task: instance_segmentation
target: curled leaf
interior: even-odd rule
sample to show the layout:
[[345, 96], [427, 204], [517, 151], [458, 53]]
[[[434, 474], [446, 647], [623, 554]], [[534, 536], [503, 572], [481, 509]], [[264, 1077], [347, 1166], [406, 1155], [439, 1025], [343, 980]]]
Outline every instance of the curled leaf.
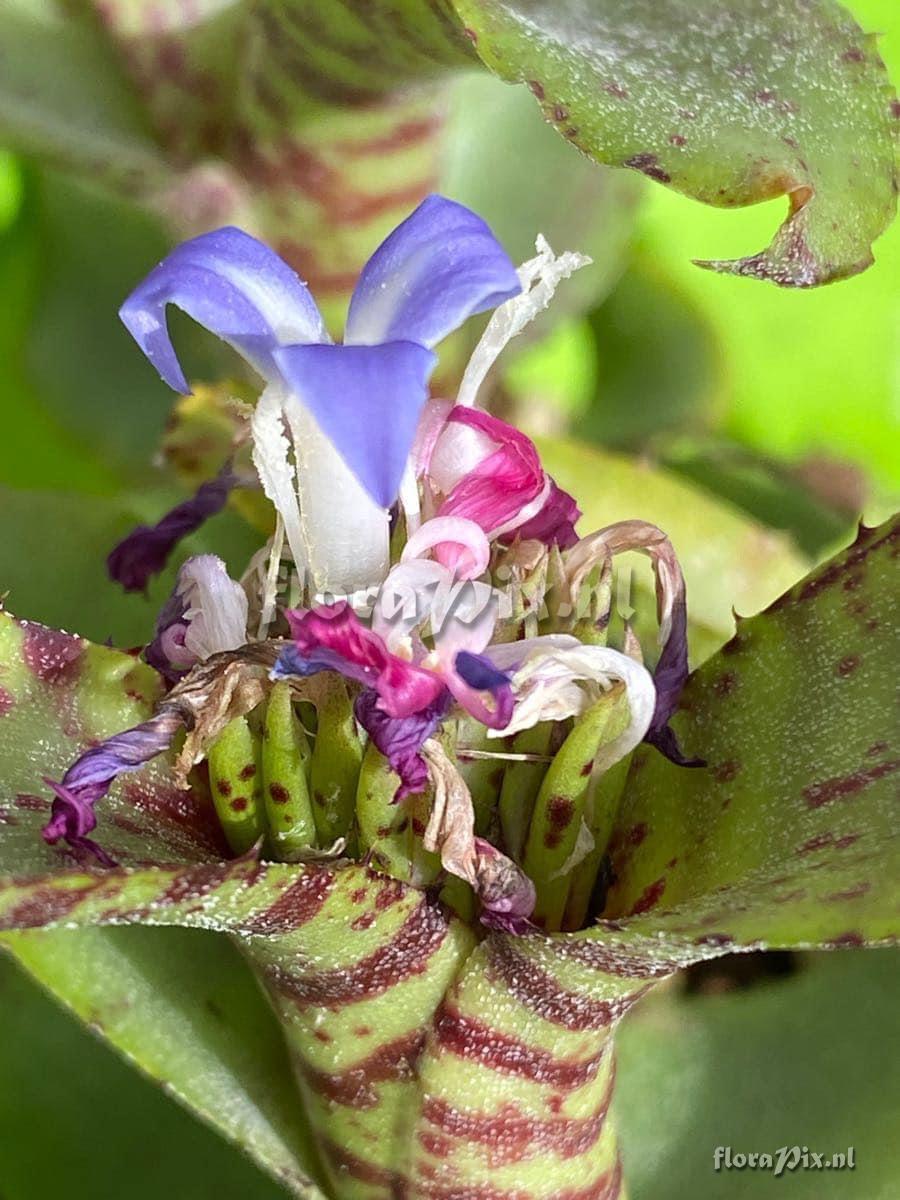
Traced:
[[712, 269], [769, 280], [782, 286], [808, 287], [855, 274], [872, 263], [871, 244], [888, 225], [896, 209], [891, 125], [897, 116], [896, 102], [875, 43], [834, 0], [634, 0], [625, 7], [615, 0], [456, 0], [455, 7], [472, 33], [480, 59], [504, 79], [526, 83], [559, 133], [598, 161], [629, 168], [714, 206], [741, 206], [785, 194], [789, 202], [788, 218], [766, 250], [734, 262], [705, 261]]

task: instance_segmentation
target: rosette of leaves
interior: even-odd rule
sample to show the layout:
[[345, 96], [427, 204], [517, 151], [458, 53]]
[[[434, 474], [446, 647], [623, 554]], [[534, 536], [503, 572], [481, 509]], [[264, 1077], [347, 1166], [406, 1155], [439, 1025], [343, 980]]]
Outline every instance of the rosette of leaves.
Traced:
[[[649, 990], [688, 963], [741, 949], [885, 945], [896, 939], [897, 830], [894, 786], [900, 763], [884, 665], [898, 654], [890, 588], [900, 522], [868, 530], [756, 617], [740, 622], [735, 636], [691, 676], [674, 724], [684, 749], [707, 762], [701, 769], [680, 769], [646, 746], [616, 779], [603, 894], [593, 897], [597, 919], [576, 932], [515, 936], [483, 930], [454, 917], [435, 895], [349, 861], [291, 864], [227, 857], [204, 786], [177, 792], [165, 761], [126, 780], [103, 805], [98, 833], [121, 865], [113, 870], [81, 866], [38, 836], [48, 808], [40, 776], [60, 772], [85, 744], [145, 717], [159, 686], [152, 671], [125, 654], [4, 615], [0, 624], [0, 770], [5, 786], [0, 817], [0, 923], [10, 948], [78, 1012], [302, 1197], [350, 1198], [615, 1197], [624, 1189], [609, 1109], [614, 1077], [612, 1033], [619, 1018]], [[104, 927], [126, 924], [191, 927], [228, 934], [251, 964], [281, 1021], [296, 1081], [294, 1092], [277, 1072], [266, 1078], [272, 1048], [240, 1009], [230, 1012], [232, 1038], [212, 1037], [186, 988], [162, 1006], [153, 980], [190, 980], [196, 964], [177, 961], [192, 951], [173, 936], [166, 958], [143, 960], [140, 984], [125, 943], [106, 943]], [[68, 951], [86, 937], [83, 961]]]

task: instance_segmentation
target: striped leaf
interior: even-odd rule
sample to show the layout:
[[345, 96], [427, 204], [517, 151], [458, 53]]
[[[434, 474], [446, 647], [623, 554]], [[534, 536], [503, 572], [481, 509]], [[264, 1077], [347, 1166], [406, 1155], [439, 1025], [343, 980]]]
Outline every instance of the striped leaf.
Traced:
[[[152, 1081], [163, 1094], [178, 1101], [301, 1200], [324, 1200], [316, 1153], [297, 1096], [279, 1025], [239, 951], [224, 938], [197, 931], [129, 927], [7, 933], [0, 940], [35, 980]], [[33, 1006], [20, 1023], [42, 1047], [51, 1075], [36, 1085], [48, 1100], [41, 1117], [59, 1108], [68, 1118], [60, 1151], [62, 1166], [46, 1166], [38, 1178], [64, 1174], [73, 1154], [83, 1164], [81, 1189], [66, 1176], [65, 1182], [76, 1195], [97, 1196], [96, 1173], [93, 1190], [85, 1184], [96, 1165], [78, 1142], [79, 1133], [101, 1152], [107, 1164], [127, 1162], [115, 1140], [129, 1124], [150, 1115], [139, 1099], [143, 1091], [136, 1082], [131, 1105], [118, 1087], [103, 1099], [118, 1116], [110, 1130], [95, 1110], [76, 1119], [72, 1107], [120, 1077], [111, 1066], [70, 1087], [72, 1072], [81, 1070], [81, 1057], [54, 1061], [53, 1053], [70, 1049], [40, 1025]], [[158, 1186], [167, 1175], [178, 1189], [192, 1186], [181, 1175], [185, 1151], [170, 1145], [166, 1131], [182, 1127], [176, 1113], [160, 1128], [153, 1122], [155, 1145], [166, 1145], [166, 1160], [154, 1178]], [[45, 1120], [18, 1149], [24, 1170], [46, 1136]], [[271, 1194], [251, 1168], [239, 1175], [254, 1196]], [[200, 1189], [206, 1163], [194, 1165], [190, 1175]], [[134, 1148], [146, 1134], [144, 1123], [134, 1129]], [[116, 1196], [115, 1184], [109, 1179], [103, 1195]], [[16, 1117], [26, 1126], [34, 1107]], [[15, 1185], [3, 1166], [5, 1182], [15, 1191]], [[207, 1170], [204, 1187], [214, 1186]], [[237, 1179], [230, 1194], [240, 1195]], [[143, 1192], [154, 1195], [152, 1182]], [[93, 1067], [93, 1055], [83, 1066]]]
[[[541, 1200], [617, 1197], [622, 1183], [612, 1126], [607, 1118], [614, 1080], [611, 1027], [654, 982], [670, 973], [674, 965], [638, 938], [608, 950], [581, 939], [493, 936], [476, 948], [473, 933], [429, 896], [362, 867], [302, 867], [241, 861], [190, 867], [68, 872], [5, 883], [0, 889], [0, 929], [70, 929], [100, 924], [182, 925], [232, 933], [266, 986], [285, 1032], [303, 1103], [338, 1200], [386, 1200], [399, 1194], [418, 1200], [486, 1194]], [[139, 1023], [103, 1030], [141, 1060], [157, 1038], [151, 1025], [142, 1039]], [[53, 954], [69, 952], [58, 940], [49, 957], [38, 961], [38, 975], [52, 983], [61, 976]], [[233, 1121], [219, 1121], [206, 1105], [204, 1112], [234, 1138]], [[110, 1001], [104, 989], [93, 997], [103, 1011]], [[96, 962], [102, 965], [107, 947], [100, 942]], [[22, 958], [28, 965], [31, 943], [26, 942]], [[195, 1105], [197, 1096], [178, 1088]]]

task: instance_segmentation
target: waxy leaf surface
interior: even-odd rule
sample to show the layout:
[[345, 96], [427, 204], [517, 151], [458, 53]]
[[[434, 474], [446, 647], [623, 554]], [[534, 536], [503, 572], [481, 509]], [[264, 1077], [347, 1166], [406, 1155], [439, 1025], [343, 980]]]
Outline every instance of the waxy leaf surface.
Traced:
[[705, 768], [679, 769], [651, 751], [638, 753], [631, 768], [610, 849], [614, 879], [603, 917], [624, 920], [631, 932], [653, 932], [683, 949], [692, 944], [698, 953], [737, 946], [850, 946], [894, 941], [898, 934], [900, 844], [896, 786], [900, 760], [896, 739], [895, 671], [899, 648], [894, 603], [900, 518], [880, 527], [861, 530], [856, 542], [803, 580], [760, 615], [740, 623], [735, 637], [691, 677], [673, 724], [685, 752], [705, 758]]
[[633, 169], [713, 205], [739, 206], [785, 194], [789, 201], [789, 217], [767, 250], [736, 261], [703, 264], [716, 269], [770, 280], [784, 286], [811, 286], [854, 274], [871, 263], [871, 243], [888, 225], [896, 208], [892, 127], [900, 112], [875, 44], [835, 0], [731, 0], [638, 0], [623, 7], [617, 0], [454, 0], [483, 61], [501, 77], [530, 86], [547, 116], [565, 138], [598, 160]]

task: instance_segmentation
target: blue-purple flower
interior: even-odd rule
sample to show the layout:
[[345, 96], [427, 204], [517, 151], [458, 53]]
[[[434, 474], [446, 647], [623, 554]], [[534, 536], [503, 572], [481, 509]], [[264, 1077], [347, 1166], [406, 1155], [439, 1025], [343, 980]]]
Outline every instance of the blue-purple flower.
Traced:
[[[239, 228], [223, 228], [187, 241], [171, 252], [128, 297], [121, 309], [122, 320], [164, 380], [178, 392], [190, 390], [167, 331], [166, 306], [173, 304], [234, 347], [267, 384], [253, 423], [254, 459], [263, 487], [279, 513], [297, 569], [309, 569], [319, 589], [340, 590], [364, 585], [382, 574], [387, 561], [388, 510], [398, 495], [436, 359], [432, 348], [471, 315], [497, 306], [522, 290], [516, 270], [484, 222], [465, 207], [436, 195], [425, 200], [380, 246], [363, 269], [350, 304], [343, 344], [333, 344], [307, 287], [275, 253]], [[142, 575], [131, 555], [128, 575]]]

